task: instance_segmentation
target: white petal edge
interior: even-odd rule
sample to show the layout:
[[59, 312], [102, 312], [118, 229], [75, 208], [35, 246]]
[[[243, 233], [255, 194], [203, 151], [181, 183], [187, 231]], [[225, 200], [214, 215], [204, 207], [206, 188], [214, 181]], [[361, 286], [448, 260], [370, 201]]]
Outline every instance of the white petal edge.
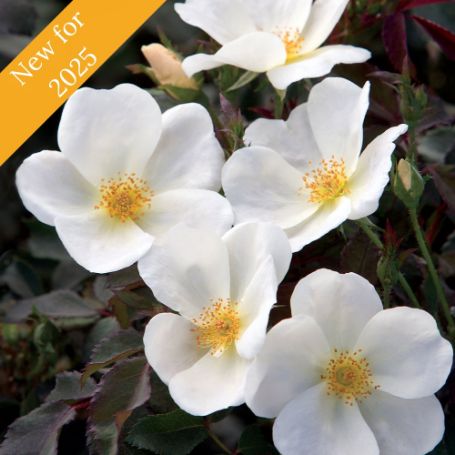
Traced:
[[247, 33], [255, 31], [256, 28], [253, 21], [249, 16], [242, 2], [238, 0], [231, 0], [227, 2], [223, 0], [188, 0], [184, 3], [177, 3], [174, 7], [177, 13], [183, 21], [202, 30], [221, 44], [231, 41]]
[[276, 303], [276, 296], [278, 285], [273, 258], [269, 255], [258, 268], [256, 273], [251, 280], [238, 305], [238, 311], [241, 322], [244, 327], [239, 339], [235, 342], [237, 351], [240, 356], [247, 359], [252, 360], [260, 350], [265, 340], [270, 311], [274, 303]]
[[255, 221], [271, 222], [283, 228], [295, 226], [314, 213], [317, 209], [317, 205], [308, 203], [300, 193], [300, 189], [303, 185], [302, 175], [282, 158], [279, 154], [269, 148], [253, 146], [241, 149], [236, 151], [225, 164], [222, 171], [222, 184], [227, 198], [232, 205], [234, 210], [236, 223]]
[[309, 16], [311, 10], [312, 0], [281, 0], [278, 2], [274, 0], [243, 0], [243, 3], [259, 29], [265, 31], [278, 33], [281, 32], [292, 31], [301, 32]]
[[236, 300], [242, 299], [245, 293], [259, 269], [263, 264], [266, 259], [270, 258], [272, 262], [272, 267], [276, 277], [275, 282], [280, 283], [288, 271], [292, 255], [288, 240], [282, 229], [270, 223], [245, 223], [236, 226], [225, 234], [223, 238], [228, 250], [230, 266], [231, 286], [231, 297]]
[[88, 270], [95, 273], [106, 273], [116, 271], [129, 266], [133, 264], [149, 250], [153, 242], [154, 238], [140, 229], [133, 221], [122, 222], [111, 219], [105, 212], [93, 210], [92, 213], [64, 217], [60, 216], [55, 219], [56, 230], [65, 247], [76, 262]]
[[350, 179], [348, 184], [350, 192], [349, 196], [352, 207], [349, 219], [356, 220], [370, 215], [376, 211], [379, 205], [380, 198], [389, 180], [389, 174], [392, 164], [391, 156], [396, 147], [393, 141], [406, 132], [408, 127], [404, 124], [389, 129], [372, 141], [360, 156], [356, 170]]
[[170, 313], [162, 313], [153, 317], [149, 322], [146, 327], [144, 335], [144, 347], [147, 360], [150, 365], [164, 383], [168, 384], [172, 377], [178, 373], [189, 368], [203, 356], [205, 352], [198, 348], [195, 333], [191, 331], [194, 326], [192, 323], [181, 316]]
[[387, 392], [401, 398], [412, 399], [431, 395], [440, 389], [446, 381], [452, 365], [453, 351], [451, 344], [441, 336], [433, 317], [425, 311], [406, 307], [397, 307], [377, 313], [367, 324], [361, 334], [354, 349], [363, 349], [362, 353], [369, 363], [375, 383], [380, 386], [380, 390]]
[[326, 384], [319, 384], [304, 392], [286, 405], [275, 421], [273, 428], [273, 436], [274, 444], [282, 455], [312, 454], [310, 455], [347, 454], [379, 455], [379, 449], [373, 433], [362, 416], [356, 403], [352, 406], [345, 405], [343, 401], [326, 395]]
[[182, 222], [190, 227], [209, 229], [221, 235], [231, 228], [233, 221], [233, 213], [232, 208], [227, 199], [214, 191], [199, 189], [176, 189], [159, 193], [151, 199], [151, 208], [136, 222], [144, 231], [156, 236], [164, 235], [170, 228]]
[[59, 152], [46, 150], [29, 156], [20, 166], [16, 175], [16, 182], [19, 194], [26, 208], [36, 216], [41, 222], [51, 225], [55, 224], [55, 218], [60, 215], [72, 215], [85, 213], [93, 209], [97, 202], [97, 191], [88, 181], [84, 179], [69, 161]]
[[406, 399], [398, 398], [384, 392], [378, 391], [359, 405], [361, 412], [367, 423], [374, 433], [379, 446], [381, 455], [424, 455], [431, 452], [442, 439], [444, 432], [444, 413], [440, 403], [434, 395], [418, 399]]
[[293, 316], [304, 315], [314, 318], [321, 328], [327, 338], [331, 347], [340, 350], [352, 350], [360, 334], [369, 320], [376, 314], [383, 309], [381, 301], [374, 287], [364, 278], [354, 273], [341, 274], [327, 269], [319, 269], [299, 281], [291, 296], [291, 310]]
[[315, 162], [321, 162], [322, 156], [315, 141], [308, 118], [307, 104], [305, 103], [295, 108], [291, 113], [287, 121], [272, 119], [258, 119], [251, 123], [245, 130], [244, 139], [245, 144], [249, 146], [262, 146], [267, 147], [273, 150], [283, 157], [289, 164], [301, 172], [302, 174], [306, 172], [310, 161]]
[[347, 5], [349, 0], [316, 0], [313, 4], [309, 17], [302, 32], [304, 39], [302, 46], [302, 52], [309, 52], [314, 50], [324, 43], [329, 36], [341, 17]]
[[99, 186], [102, 178], [113, 178], [119, 173], [141, 173], [153, 152], [161, 134], [161, 113], [158, 104], [149, 93], [132, 84], [121, 84], [110, 90], [98, 90], [84, 87], [75, 92], [69, 99], [64, 107], [58, 131], [58, 143], [63, 154], [79, 171], [82, 175], [94, 185]]
[[303, 247], [320, 238], [343, 223], [348, 218], [351, 208], [350, 200], [345, 197], [341, 197], [332, 202], [321, 205], [316, 212], [301, 223], [291, 228], [285, 228], [285, 232], [289, 239], [292, 251], [295, 252], [300, 251]]
[[223, 47], [214, 54], [214, 59], [221, 62], [250, 71], [257, 72], [264, 72], [277, 66], [285, 63], [287, 56], [285, 48], [283, 43], [279, 37], [271, 33], [257, 31], [242, 36], [222, 46]]
[[229, 298], [229, 288], [230, 284], [228, 252], [226, 247], [219, 236], [211, 230], [195, 229], [180, 223], [157, 240], [151, 249], [139, 262], [138, 267], [140, 275], [148, 286], [152, 289], [156, 298], [170, 308], [181, 313], [190, 320], [199, 316], [203, 308], [210, 305], [212, 299]]
[[325, 80], [314, 86], [309, 95], [308, 104], [308, 115], [315, 139], [321, 153], [326, 160], [334, 157], [339, 160], [343, 159], [345, 164], [347, 177], [350, 177], [356, 168], [363, 141], [363, 122], [369, 106], [369, 99], [370, 83], [368, 82], [361, 88], [344, 78], [326, 78]]
[[280, 321], [268, 333], [264, 345], [248, 371], [245, 393], [246, 403], [255, 414], [262, 417], [272, 418], [277, 416], [287, 403], [308, 389], [320, 383], [320, 377], [330, 357], [330, 349], [325, 337], [315, 320], [309, 317], [301, 316]]
[[185, 73], [188, 77], [191, 77], [195, 74], [201, 71], [210, 70], [224, 65], [224, 63], [219, 61], [215, 59], [213, 55], [203, 54], [196, 54], [185, 58], [182, 62], [182, 68]]
[[190, 103], [174, 107], [165, 112], [162, 117], [163, 125], [162, 134], [154, 152], [148, 163], [143, 176], [148, 179], [153, 190], [160, 192], [172, 189], [187, 188], [198, 188], [218, 191], [221, 186], [221, 170], [224, 163], [224, 152], [215, 136], [213, 124], [209, 114], [203, 106], [195, 103]]
[[238, 406], [244, 402], [244, 385], [249, 362], [240, 357], [232, 350], [224, 353], [220, 358], [207, 354], [191, 367], [173, 377], [168, 385], [171, 396], [180, 408], [193, 415], [206, 415], [233, 406]]
[[371, 58], [371, 53], [364, 49], [347, 45], [332, 45], [322, 47], [309, 53], [303, 55], [297, 59], [281, 66], [271, 69], [267, 72], [267, 76], [274, 87], [281, 90], [287, 89], [289, 85], [305, 78], [313, 78], [325, 76], [331, 71], [334, 66], [341, 63], [345, 64], [362, 63]]

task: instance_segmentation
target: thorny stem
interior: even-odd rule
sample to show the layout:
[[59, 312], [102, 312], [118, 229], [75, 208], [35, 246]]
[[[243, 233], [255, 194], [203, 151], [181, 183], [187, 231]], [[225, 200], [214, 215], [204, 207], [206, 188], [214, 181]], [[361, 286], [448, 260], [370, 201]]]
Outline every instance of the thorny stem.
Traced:
[[427, 244], [422, 230], [418, 221], [417, 213], [415, 209], [410, 209], [409, 212], [411, 222], [416, 238], [418, 244], [422, 254], [426, 262], [429, 273], [432, 280], [441, 306], [446, 319], [450, 334], [455, 334], [455, 323], [451, 314], [450, 307], [436, 269]]
[[[416, 308], [422, 308], [417, 298], [408, 282], [402, 272], [398, 272], [398, 280], [402, 288], [410, 300]], [[369, 238], [375, 246], [384, 251], [384, 246], [382, 242], [379, 237], [368, 224], [361, 220], [357, 222], [358, 225]], [[386, 295], [389, 293], [385, 289], [384, 296], [385, 298], [384, 307], [388, 307], [389, 302]]]

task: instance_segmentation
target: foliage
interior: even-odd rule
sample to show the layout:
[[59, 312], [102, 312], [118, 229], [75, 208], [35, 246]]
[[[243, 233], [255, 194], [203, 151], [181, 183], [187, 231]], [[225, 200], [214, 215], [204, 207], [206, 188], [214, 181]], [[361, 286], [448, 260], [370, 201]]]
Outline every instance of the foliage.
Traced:
[[[102, 454], [163, 455], [226, 453], [250, 455], [274, 455], [270, 422], [255, 418], [244, 406], [229, 410], [218, 416], [192, 417], [177, 409], [160, 380], [151, 372], [143, 355], [142, 335], [146, 322], [164, 309], [141, 280], [135, 267], [98, 277], [83, 270], [67, 255], [54, 230], [31, 218], [20, 203], [14, 188], [14, 173], [23, 158], [37, 149], [50, 147], [55, 136], [55, 118], [50, 120], [0, 171], [0, 432], [5, 438], [0, 447], [0, 455]], [[330, 40], [369, 47], [375, 56], [369, 64], [336, 67], [333, 73], [357, 81], [372, 80], [372, 101], [366, 128], [367, 139], [402, 120], [411, 125], [408, 137], [395, 153], [396, 162], [391, 172], [391, 182], [374, 217], [361, 223], [349, 222], [295, 254], [289, 272], [278, 291], [278, 302], [271, 314], [271, 325], [289, 315], [289, 299], [297, 280], [319, 267], [328, 267], [344, 272], [353, 271], [367, 278], [380, 291], [387, 306], [419, 306], [435, 315], [443, 334], [454, 342], [455, 334], [449, 320], [455, 305], [455, 174], [453, 61], [455, 57], [455, 33], [448, 29], [447, 16], [454, 19], [453, 11], [444, 0], [353, 1]], [[225, 66], [207, 73], [202, 93], [171, 86], [154, 86], [138, 50], [141, 45], [157, 39], [156, 23], [160, 24], [177, 50], [186, 55], [197, 46], [212, 50], [214, 42], [195, 40], [197, 31], [169, 22], [173, 14], [170, 1], [157, 18], [142, 29], [98, 74], [91, 85], [103, 86], [129, 80], [152, 91], [163, 109], [192, 100], [208, 106], [227, 157], [243, 145], [244, 125], [259, 116], [285, 120], [293, 107], [305, 101], [314, 80], [296, 83], [285, 93], [276, 93], [263, 76]], [[27, 2], [17, 2], [21, 9], [8, 30], [0, 17], [0, 34], [11, 43], [26, 42], [35, 31], [34, 20], [47, 21], [42, 5], [36, 10]], [[446, 413], [447, 426], [444, 440], [432, 454], [447, 455], [455, 451], [455, 381], [453, 375], [439, 395]], [[400, 176], [405, 166], [415, 177], [408, 192]], [[9, 45], [0, 46], [2, 61], [6, 59], [3, 49]], [[429, 265], [434, 262], [436, 278]], [[52, 11], [62, 6], [54, 2]], [[129, 64], [133, 74], [124, 67]]]

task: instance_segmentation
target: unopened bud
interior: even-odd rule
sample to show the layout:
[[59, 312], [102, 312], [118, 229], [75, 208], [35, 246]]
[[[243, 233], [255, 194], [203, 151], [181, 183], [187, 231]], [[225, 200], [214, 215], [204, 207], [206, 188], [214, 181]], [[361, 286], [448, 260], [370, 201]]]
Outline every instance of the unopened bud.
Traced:
[[393, 188], [396, 195], [409, 209], [415, 209], [418, 205], [424, 189], [424, 180], [416, 168], [408, 161], [402, 158], [397, 165]]
[[177, 54], [158, 43], [154, 43], [147, 46], [142, 46], [141, 50], [151, 67], [152, 72], [159, 84], [172, 86], [185, 89], [198, 90], [199, 88], [197, 83], [193, 78], [189, 78], [184, 72], [182, 66], [181, 61]]

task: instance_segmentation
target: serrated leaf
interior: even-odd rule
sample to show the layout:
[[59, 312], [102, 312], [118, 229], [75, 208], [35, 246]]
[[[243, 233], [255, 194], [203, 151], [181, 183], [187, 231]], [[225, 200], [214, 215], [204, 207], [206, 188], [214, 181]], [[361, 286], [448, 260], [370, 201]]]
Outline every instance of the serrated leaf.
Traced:
[[59, 436], [62, 426], [74, 419], [76, 413], [72, 408], [63, 402], [54, 402], [52, 403], [46, 403], [31, 412], [15, 421], [9, 428], [4, 442], [0, 447], [0, 455], [56, 455]]
[[239, 79], [226, 90], [226, 92], [230, 92], [241, 88], [248, 84], [258, 77], [260, 73], [249, 71], [247, 71], [241, 75]]
[[141, 405], [149, 399], [150, 395], [149, 367], [144, 357], [139, 357], [122, 361], [109, 370], [102, 378], [91, 401], [89, 420], [89, 437], [92, 445], [103, 455], [116, 455], [118, 450], [118, 438], [123, 424], [133, 410]]
[[129, 357], [143, 350], [143, 342], [142, 337], [135, 329], [129, 329], [127, 330], [122, 330], [109, 335], [102, 340], [94, 349], [91, 356], [90, 363], [86, 366], [81, 378], [83, 384], [93, 373], [114, 363]]
[[277, 451], [271, 443], [267, 441], [261, 429], [258, 425], [253, 425], [246, 428], [242, 434], [239, 441], [238, 446], [238, 450], [241, 454], [246, 455], [278, 455]]
[[40, 313], [51, 319], [89, 318], [96, 320], [99, 316], [98, 312], [93, 308], [88, 305], [85, 301], [74, 292], [69, 290], [58, 290], [53, 292], [29, 299], [25, 299], [16, 303], [8, 312], [6, 316], [6, 322], [22, 322], [29, 316], [34, 308]]
[[81, 372], [65, 372], [60, 374], [56, 378], [56, 385], [46, 399], [46, 402], [54, 402], [64, 400], [70, 400], [75, 401], [88, 398], [94, 394], [96, 387], [96, 382], [91, 378], [81, 387]]
[[94, 348], [106, 337], [112, 335], [120, 330], [120, 326], [115, 318], [111, 316], [107, 316], [97, 321], [90, 331], [87, 337], [84, 348], [84, 358], [88, 361]]
[[199, 417], [192, 416], [179, 409], [170, 413], [146, 417], [140, 420], [133, 428], [127, 438], [128, 443], [138, 448], [152, 451], [159, 455], [187, 455], [198, 445], [206, 439], [208, 435], [203, 419]]

